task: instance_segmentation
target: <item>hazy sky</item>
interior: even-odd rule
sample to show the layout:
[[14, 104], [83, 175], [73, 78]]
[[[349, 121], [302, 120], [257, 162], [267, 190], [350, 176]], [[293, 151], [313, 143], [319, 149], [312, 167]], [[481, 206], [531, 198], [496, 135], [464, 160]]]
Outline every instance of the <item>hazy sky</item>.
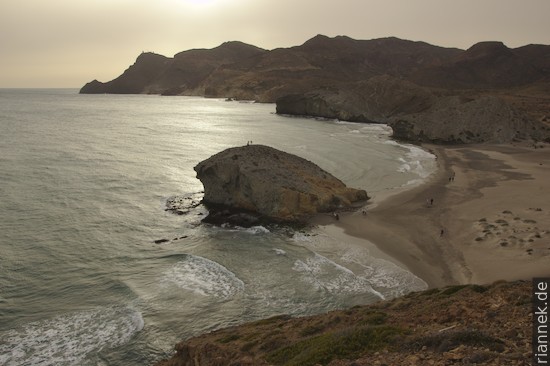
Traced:
[[211, 48], [230, 40], [237, 40], [268, 49], [298, 45], [317, 34], [332, 36], [345, 35], [358, 39], [369, 39], [392, 36], [412, 40], [420, 40], [436, 45], [466, 49], [478, 41], [499, 40], [511, 48], [533, 43], [550, 44], [550, 0], [276, 0], [0, 0], [0, 87], [79, 87], [91, 80], [109, 81], [124, 71], [142, 51], [151, 51], [172, 57], [177, 52], [193, 48]]

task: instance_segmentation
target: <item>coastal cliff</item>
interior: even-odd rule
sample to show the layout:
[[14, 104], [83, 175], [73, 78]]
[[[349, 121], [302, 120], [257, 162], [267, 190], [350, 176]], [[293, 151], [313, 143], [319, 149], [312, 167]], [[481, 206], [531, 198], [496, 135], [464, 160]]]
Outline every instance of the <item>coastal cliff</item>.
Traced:
[[393, 131], [392, 138], [410, 142], [423, 142], [439, 144], [489, 143], [503, 143], [530, 140], [550, 142], [550, 126], [543, 121], [539, 121], [499, 96], [491, 95], [474, 95], [465, 93], [455, 94], [438, 92], [387, 76], [371, 78], [369, 81], [351, 84], [341, 89], [323, 89], [301, 94], [294, 94], [279, 98], [276, 102], [276, 111], [280, 114], [321, 117], [358, 122], [389, 124]]
[[550, 45], [529, 45], [512, 49], [500, 42], [480, 42], [465, 50], [435, 46], [422, 42], [413, 42], [392, 37], [369, 40], [357, 40], [343, 36], [331, 38], [319, 34], [299, 46], [266, 50], [240, 42], [227, 42], [215, 48], [183, 51], [172, 58], [145, 52], [122, 75], [106, 83], [95, 80], [83, 86], [80, 93], [138, 93], [172, 95], [191, 95], [251, 100], [277, 103], [277, 111], [282, 114], [315, 116], [360, 122], [387, 123], [394, 129], [394, 138], [417, 142], [448, 143], [511, 142], [523, 139], [550, 142]]
[[211, 212], [205, 221], [212, 222], [232, 222], [241, 225], [254, 224], [258, 218], [279, 222], [300, 222], [319, 212], [327, 212], [350, 207], [353, 203], [368, 200], [367, 193], [363, 190], [348, 188], [339, 180], [313, 163], [297, 156], [263, 145], [251, 145], [227, 149], [201, 162], [194, 168], [204, 187], [204, 202]]
[[196, 49], [180, 52], [172, 58], [150, 52], [145, 52], [138, 56], [134, 64], [129, 67], [123, 74], [111, 81], [104, 83], [95, 80], [87, 84], [79, 90], [81, 94], [151, 94], [174, 95], [204, 95], [204, 88], [201, 84], [212, 72], [222, 65], [231, 64], [262, 53], [267, 52], [260, 48], [240, 42], [234, 41], [225, 43], [213, 49]]

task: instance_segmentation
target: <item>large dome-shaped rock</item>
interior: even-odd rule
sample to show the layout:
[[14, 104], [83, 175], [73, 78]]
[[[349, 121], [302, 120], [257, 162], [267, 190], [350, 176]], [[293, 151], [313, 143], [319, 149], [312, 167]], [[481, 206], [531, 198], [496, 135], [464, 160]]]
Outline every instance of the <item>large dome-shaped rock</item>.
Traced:
[[346, 187], [345, 184], [313, 163], [297, 156], [263, 145], [252, 145], [240, 147], [229, 148], [201, 162], [194, 168], [204, 187], [204, 202], [211, 210], [231, 212], [238, 211], [251, 213], [273, 221], [286, 222], [302, 221], [319, 212], [330, 212], [340, 208], [349, 207], [354, 203], [368, 199], [366, 191]]

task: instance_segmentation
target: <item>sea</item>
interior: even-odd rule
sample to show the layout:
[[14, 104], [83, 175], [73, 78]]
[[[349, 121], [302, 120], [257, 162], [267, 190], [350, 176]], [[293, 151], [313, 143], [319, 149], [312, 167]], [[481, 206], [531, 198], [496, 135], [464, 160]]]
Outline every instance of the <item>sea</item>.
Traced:
[[[203, 188], [193, 169], [197, 163], [226, 148], [252, 143], [268, 145], [310, 160], [351, 186], [365, 189], [371, 197], [423, 182], [436, 168], [435, 156], [415, 146], [391, 141], [391, 130], [388, 126], [276, 115], [275, 105], [180, 96], [168, 97], [149, 95], [80, 95], [76, 89], [0, 89], [0, 365], [150, 365], [172, 354], [176, 342], [217, 329], [282, 314], [305, 316], [387, 299], [426, 288], [426, 282], [389, 260], [375, 257], [366, 246], [337, 239], [316, 227], [294, 231], [275, 227], [216, 227], [200, 223], [208, 212], [200, 203]], [[179, 212], [167, 210], [169, 202], [181, 204]]]

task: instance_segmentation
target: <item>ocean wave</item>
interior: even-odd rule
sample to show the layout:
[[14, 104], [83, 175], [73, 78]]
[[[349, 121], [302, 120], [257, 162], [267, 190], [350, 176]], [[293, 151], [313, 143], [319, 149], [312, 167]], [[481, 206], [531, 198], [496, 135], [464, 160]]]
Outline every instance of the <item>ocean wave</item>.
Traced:
[[263, 234], [270, 233], [270, 230], [263, 226], [252, 226], [252, 227], [244, 229], [245, 232], [255, 235], [258, 234]]
[[274, 251], [276, 255], [280, 255], [285, 256], [287, 255], [287, 252], [285, 250], [278, 248], [273, 248], [273, 252]]
[[362, 123], [362, 127], [359, 129], [362, 131], [370, 133], [375, 132], [383, 134], [387, 136], [391, 134], [393, 130], [388, 126], [384, 124], [367, 124], [363, 125]]
[[164, 274], [162, 281], [164, 285], [173, 284], [180, 288], [191, 291], [199, 295], [218, 298], [229, 298], [244, 290], [244, 282], [238, 278], [235, 274], [220, 264], [211, 260], [199, 256], [187, 255], [185, 260], [179, 262], [167, 271]]
[[404, 156], [397, 159], [401, 164], [397, 169], [398, 172], [403, 173], [409, 173], [417, 175], [419, 178], [424, 179], [430, 176], [435, 171], [435, 156], [421, 148], [407, 144], [400, 144], [392, 140], [388, 140], [383, 143], [390, 145], [398, 146], [407, 149], [407, 151]]
[[422, 280], [410, 272], [400, 267], [393, 263], [383, 259], [370, 256], [368, 250], [355, 249], [351, 249], [344, 253], [341, 258], [343, 262], [359, 266], [363, 271], [362, 277], [368, 278], [369, 283], [374, 287], [378, 289], [385, 294], [385, 296], [391, 298], [404, 295], [412, 291], [419, 291], [427, 289], [427, 284]]
[[348, 125], [348, 133], [355, 134], [360, 134], [366, 137], [372, 136], [380, 138], [382, 137], [386, 138], [392, 133], [392, 129], [385, 125], [379, 124], [367, 123], [349, 122], [343, 121], [339, 121], [335, 124]]
[[318, 290], [324, 290], [332, 294], [351, 294], [370, 293], [375, 295], [384, 300], [384, 295], [373, 289], [367, 278], [363, 276], [357, 276], [354, 272], [347, 268], [315, 252], [313, 256], [308, 258], [304, 261], [300, 260], [296, 260], [293, 267], [294, 270], [302, 274], [302, 280], [308, 283]]
[[230, 224], [226, 223], [222, 224], [220, 227], [226, 231], [233, 232], [241, 232], [254, 235], [270, 233], [271, 231], [265, 227], [260, 225], [256, 226], [252, 226], [248, 228], [243, 227], [239, 226], [234, 226]]
[[311, 242], [314, 240], [312, 239], [314, 235], [307, 233], [299, 232], [295, 232], [292, 237], [291, 239], [296, 242]]
[[144, 321], [140, 312], [129, 307], [114, 307], [101, 308], [84, 312], [62, 315], [52, 319], [30, 323], [19, 329], [10, 330], [0, 334], [0, 364], [8, 366], [29, 365], [53, 366], [82, 364], [88, 355], [99, 351], [104, 348], [113, 348], [127, 343], [135, 334], [143, 329]]

